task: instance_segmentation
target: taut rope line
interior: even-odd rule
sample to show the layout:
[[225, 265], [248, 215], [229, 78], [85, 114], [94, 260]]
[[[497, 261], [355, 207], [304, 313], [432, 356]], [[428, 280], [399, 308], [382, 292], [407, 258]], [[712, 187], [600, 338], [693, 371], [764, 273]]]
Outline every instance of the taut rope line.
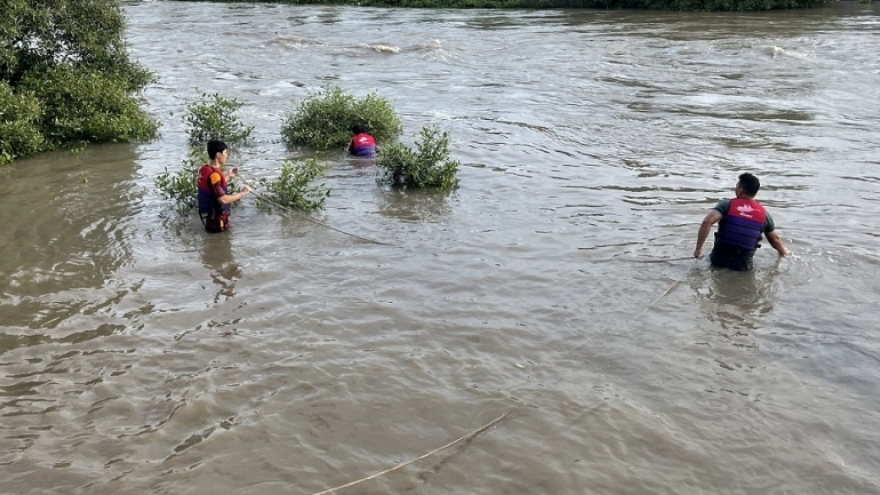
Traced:
[[379, 245], [388, 246], [388, 244], [378, 241], [353, 234], [313, 219], [292, 208], [280, 204], [268, 198], [256, 190], [257, 188], [248, 181], [239, 175], [242, 180], [251, 190], [255, 195], [263, 201], [269, 203], [278, 208], [288, 211], [305, 220], [312, 223], [357, 239], [367, 242]]
[[341, 489], [353, 486], [366, 481], [377, 478], [383, 475], [394, 471], [426, 458], [450, 447], [456, 444], [471, 438], [483, 432], [502, 420], [502, 419], [520, 408], [515, 408], [503, 414], [476, 430], [412, 460], [399, 464], [393, 467], [349, 483], [315, 493], [312, 495], [326, 495]]

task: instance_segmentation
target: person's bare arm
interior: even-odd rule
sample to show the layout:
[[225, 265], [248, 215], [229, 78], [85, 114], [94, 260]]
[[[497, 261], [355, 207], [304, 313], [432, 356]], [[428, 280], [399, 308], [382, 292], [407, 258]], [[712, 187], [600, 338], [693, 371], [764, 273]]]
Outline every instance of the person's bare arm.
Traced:
[[[241, 192], [233, 194], [227, 194], [220, 185], [219, 183], [214, 183], [214, 193], [217, 197], [217, 200], [223, 205], [231, 204], [246, 196], [251, 190], [251, 188], [247, 186], [242, 187]], [[237, 173], [239, 169], [232, 169]]]
[[694, 258], [701, 258], [703, 246], [714, 224], [718, 222], [722, 219], [722, 215], [717, 210], [713, 209], [705, 216], [699, 228], [697, 242], [694, 254]]
[[777, 251], [780, 256], [787, 256], [791, 254], [789, 250], [786, 249], [782, 241], [781, 237], [776, 230], [764, 234], [766, 238], [772, 247]]
[[240, 193], [232, 194], [225, 194], [218, 197], [218, 201], [223, 205], [227, 205], [239, 200], [250, 192], [249, 186], [244, 186]]

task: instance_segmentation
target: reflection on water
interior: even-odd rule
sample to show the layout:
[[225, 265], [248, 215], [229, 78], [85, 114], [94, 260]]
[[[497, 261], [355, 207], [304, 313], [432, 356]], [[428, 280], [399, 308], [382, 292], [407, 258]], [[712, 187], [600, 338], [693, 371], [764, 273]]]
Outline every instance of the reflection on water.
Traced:
[[135, 156], [131, 145], [92, 146], [77, 154], [58, 152], [19, 162], [0, 185], [0, 195], [4, 196], [4, 217], [15, 220], [7, 223], [6, 250], [0, 261], [0, 292], [9, 294], [14, 286], [16, 294], [41, 295], [73, 287], [90, 288], [100, 287], [120, 265], [129, 261], [129, 237], [126, 233], [128, 217], [138, 213], [140, 192], [132, 190], [132, 178], [135, 166]]
[[349, 165], [354, 171], [355, 176], [360, 177], [375, 177], [377, 172], [376, 169], [376, 159], [360, 158], [356, 158], [347, 156], [345, 159], [345, 163]]
[[743, 329], [753, 329], [758, 326], [765, 316], [772, 312], [776, 298], [776, 286], [780, 283], [778, 278], [782, 276], [777, 269], [761, 268], [747, 272], [734, 272], [729, 270], [710, 267], [704, 270], [690, 272], [689, 279], [691, 287], [698, 299], [698, 304], [706, 319], [715, 323], [724, 331], [737, 331]]
[[214, 298], [214, 303], [220, 302], [221, 298], [228, 299], [235, 296], [235, 283], [243, 274], [241, 267], [237, 264], [232, 251], [232, 243], [231, 236], [226, 233], [207, 236], [200, 249], [202, 261], [211, 272], [210, 277], [218, 288]]
[[393, 188], [389, 190], [382, 190], [378, 194], [377, 212], [393, 220], [409, 223], [436, 223], [451, 213], [451, 195], [447, 193], [440, 193], [428, 190], [418, 190]]
[[78, 154], [58, 152], [19, 162], [0, 186], [7, 232], [0, 264], [0, 310], [4, 325], [23, 333], [20, 338], [35, 338], [39, 340], [46, 330], [55, 329], [54, 338], [62, 334], [79, 315], [88, 315], [102, 310], [113, 302], [120, 292], [112, 281], [113, 273], [131, 260], [131, 239], [129, 219], [139, 213], [139, 193], [132, 188], [135, 155], [130, 145], [92, 146]]

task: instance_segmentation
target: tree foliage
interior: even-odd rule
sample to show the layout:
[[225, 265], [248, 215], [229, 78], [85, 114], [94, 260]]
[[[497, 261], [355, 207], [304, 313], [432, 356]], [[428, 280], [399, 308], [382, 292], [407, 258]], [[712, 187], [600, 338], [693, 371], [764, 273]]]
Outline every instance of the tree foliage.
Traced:
[[42, 103], [43, 112], [40, 122], [40, 129], [47, 142], [55, 146], [73, 143], [112, 142], [150, 139], [158, 128], [139, 108], [136, 100], [131, 97], [127, 81], [111, 77], [94, 69], [62, 65], [28, 72], [17, 88], [20, 94], [33, 95]]
[[0, 81], [0, 166], [9, 163], [17, 156], [25, 156], [36, 152], [42, 147], [44, 138], [39, 128], [39, 123], [42, 113], [42, 109], [38, 99], [28, 94], [15, 94], [7, 82]]
[[454, 160], [449, 159], [449, 141], [447, 132], [441, 132], [439, 127], [423, 127], [420, 132], [421, 140], [417, 142], [415, 151], [399, 143], [393, 144], [384, 148], [377, 163], [377, 183], [419, 188], [434, 188], [445, 191], [455, 188], [458, 183], [456, 176], [460, 163]]
[[125, 21], [117, 0], [0, 0], [0, 91], [3, 97], [0, 106], [3, 138], [0, 153], [10, 159], [53, 148], [90, 142], [109, 142], [151, 138], [158, 127], [139, 108], [133, 95], [152, 81], [152, 75], [138, 64], [129, 59], [124, 40]]
[[288, 113], [282, 125], [281, 132], [288, 146], [305, 146], [318, 149], [326, 149], [346, 146], [351, 140], [351, 128], [355, 125], [361, 125], [379, 142], [390, 140], [399, 134], [402, 129], [400, 119], [388, 101], [373, 93], [359, 99], [345, 92], [337, 86], [330, 88], [324, 88], [303, 100], [296, 109]]
[[259, 179], [260, 188], [265, 192], [260, 192], [257, 201], [258, 205], [269, 210], [273, 206], [306, 210], [312, 210], [321, 208], [325, 200], [330, 194], [324, 183], [315, 184], [315, 180], [321, 179], [328, 167], [324, 164], [319, 164], [315, 158], [305, 162], [286, 159], [281, 168], [279, 178], [272, 180], [265, 178]]
[[[190, 142], [189, 152], [178, 170], [171, 171], [166, 167], [163, 173], [157, 176], [153, 182], [164, 198], [173, 200], [179, 213], [184, 213], [198, 205], [198, 172], [201, 166], [209, 162], [205, 144], [208, 140], [219, 139], [224, 141], [230, 149], [246, 140], [254, 127], [246, 127], [234, 113], [244, 104], [234, 99], [227, 99], [217, 94], [210, 95], [202, 94], [199, 99], [188, 104], [186, 113], [183, 118], [188, 127]], [[238, 188], [237, 184], [229, 183], [229, 192], [234, 194]]]
[[[210, 95], [202, 94], [200, 99], [187, 105], [187, 112], [183, 120], [189, 126], [190, 146], [189, 153], [178, 170], [171, 172], [168, 168], [153, 181], [163, 198], [174, 200], [177, 212], [184, 214], [198, 205], [198, 170], [209, 161], [203, 142], [214, 139], [223, 140], [231, 149], [245, 141], [253, 129], [242, 124], [235, 112], [244, 105], [241, 101], [227, 99], [217, 94]], [[309, 210], [321, 208], [330, 193], [324, 183], [314, 184], [323, 175], [327, 167], [313, 159], [306, 162], [286, 160], [281, 167], [279, 178], [272, 180], [262, 177], [258, 182], [261, 192], [257, 200], [258, 205], [266, 209], [275, 207]], [[234, 195], [239, 185], [232, 180], [229, 184], [229, 192]]]
[[187, 158], [183, 161], [179, 170], [171, 173], [166, 166], [164, 173], [157, 176], [154, 182], [157, 188], [165, 199], [170, 199], [175, 202], [178, 212], [183, 213], [197, 206], [198, 202], [198, 172], [200, 167], [208, 162], [207, 152], [201, 148], [190, 147]]
[[188, 114], [183, 118], [187, 125], [190, 143], [194, 145], [205, 143], [210, 140], [222, 140], [229, 146], [235, 146], [245, 143], [255, 127], [244, 125], [235, 112], [244, 105], [241, 101], [234, 99], [227, 99], [215, 93], [211, 95], [203, 93], [199, 100], [191, 103], [187, 106]]

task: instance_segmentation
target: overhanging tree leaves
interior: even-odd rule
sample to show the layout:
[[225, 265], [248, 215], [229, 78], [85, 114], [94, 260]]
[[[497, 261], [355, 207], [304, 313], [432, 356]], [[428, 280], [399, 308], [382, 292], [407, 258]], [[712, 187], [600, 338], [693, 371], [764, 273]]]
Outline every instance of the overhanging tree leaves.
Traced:
[[[0, 121], [15, 123], [21, 118], [28, 118], [27, 123], [36, 123], [41, 138], [28, 137], [27, 143], [40, 142], [39, 148], [17, 146], [11, 150], [2, 150], [14, 157], [62, 146], [87, 142], [125, 141], [153, 137], [157, 127], [137, 106], [134, 94], [152, 81], [152, 75], [140, 65], [130, 60], [123, 37], [125, 24], [118, 0], [0, 0], [0, 83], [5, 83], [11, 90], [10, 97], [22, 102], [38, 101], [39, 117], [35, 119], [32, 111], [22, 112], [19, 104], [15, 113], [0, 108]], [[32, 125], [9, 125], [7, 130], [18, 128], [31, 132]], [[12, 136], [18, 143], [24, 138]]]

